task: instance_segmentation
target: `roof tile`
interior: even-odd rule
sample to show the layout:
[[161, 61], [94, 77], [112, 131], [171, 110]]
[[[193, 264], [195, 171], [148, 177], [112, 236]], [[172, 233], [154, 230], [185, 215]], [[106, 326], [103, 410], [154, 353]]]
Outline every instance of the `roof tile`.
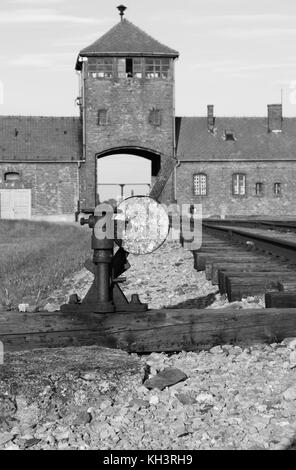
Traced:
[[[208, 131], [206, 117], [180, 117], [176, 118], [177, 154], [178, 160], [204, 160], [209, 161], [234, 159], [237, 160], [275, 160], [296, 159], [296, 118], [284, 118], [282, 132], [276, 134], [268, 131], [267, 122], [267, 118], [261, 117], [216, 117], [214, 134]], [[231, 129], [234, 133], [235, 141], [226, 141], [224, 137], [225, 130]]]
[[80, 118], [74, 117], [38, 117], [16, 116], [0, 116], [0, 161], [16, 160], [31, 161], [71, 161], [80, 160], [82, 155], [82, 148], [81, 137], [82, 135]]
[[84, 56], [91, 55], [96, 55], [113, 54], [111, 55], [124, 54], [153, 55], [164, 55], [174, 57], [178, 57], [180, 53], [160, 43], [145, 32], [127, 20], [123, 19], [95, 42], [81, 51], [80, 55]]

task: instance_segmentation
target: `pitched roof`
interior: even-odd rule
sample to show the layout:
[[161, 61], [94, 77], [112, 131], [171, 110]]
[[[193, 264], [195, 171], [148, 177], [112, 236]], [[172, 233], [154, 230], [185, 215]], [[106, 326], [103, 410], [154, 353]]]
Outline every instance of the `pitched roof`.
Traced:
[[16, 116], [0, 116], [0, 161], [20, 160], [27, 161], [71, 161], [80, 160], [82, 156], [81, 143], [81, 137], [82, 133], [80, 119], [75, 117], [38, 117]]
[[81, 56], [102, 55], [125, 55], [129, 54], [141, 56], [151, 56], [153, 55], [175, 57], [179, 56], [178, 52], [160, 43], [145, 32], [126, 19], [123, 19], [91, 45], [81, 50], [80, 54]]
[[[214, 134], [208, 131], [207, 124], [207, 117], [181, 117], [176, 119], [177, 157], [180, 160], [204, 160], [208, 161], [223, 160], [250, 160], [254, 159], [263, 160], [283, 160], [296, 159], [296, 118], [283, 118], [282, 133], [267, 132], [267, 117], [216, 117]], [[225, 130], [230, 130], [234, 132], [235, 141], [225, 141], [223, 138]]]

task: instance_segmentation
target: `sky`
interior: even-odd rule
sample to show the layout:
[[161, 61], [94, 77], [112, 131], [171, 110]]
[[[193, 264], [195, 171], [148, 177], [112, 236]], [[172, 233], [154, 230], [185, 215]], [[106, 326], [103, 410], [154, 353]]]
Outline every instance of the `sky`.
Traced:
[[[99, 195], [101, 202], [110, 198], [117, 199], [123, 195], [124, 198], [139, 194], [146, 195], [150, 193], [151, 177], [151, 161], [138, 156], [122, 154], [117, 154], [98, 159], [97, 174], [97, 192]], [[125, 185], [121, 188], [118, 183]]]
[[[296, 0], [174, 0], [123, 0], [127, 8], [126, 17], [156, 39], [180, 52], [180, 57], [176, 63], [176, 116], [205, 116], [207, 104], [215, 104], [215, 116], [266, 116], [267, 104], [280, 103], [282, 94], [284, 116], [296, 116]], [[103, 34], [119, 21], [117, 6], [120, 0], [1, 0], [0, 13], [0, 115], [38, 115], [67, 116], [78, 115], [75, 99], [78, 95], [78, 78], [74, 68], [78, 52]]]

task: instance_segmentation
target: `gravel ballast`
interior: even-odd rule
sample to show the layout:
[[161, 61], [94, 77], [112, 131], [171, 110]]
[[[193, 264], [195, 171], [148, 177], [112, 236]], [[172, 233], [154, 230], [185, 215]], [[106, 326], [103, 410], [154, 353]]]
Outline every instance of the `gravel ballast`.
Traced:
[[[129, 355], [122, 351], [96, 347], [37, 350], [31, 352], [7, 354], [4, 366], [0, 368], [1, 383], [0, 388], [1, 421], [0, 449], [99, 449], [103, 450], [138, 449], [194, 450], [204, 449], [283, 449], [292, 445], [296, 432], [296, 388], [295, 353], [296, 341], [289, 344], [258, 345], [242, 349], [237, 346], [226, 345], [207, 351], [182, 353], [170, 355], [153, 353], [148, 356]], [[169, 380], [173, 384], [172, 376], [177, 373], [178, 382], [163, 389], [151, 388], [151, 379], [164, 369], [167, 377], [170, 369]]]
[[[285, 449], [293, 446], [296, 430], [296, 339], [288, 339], [279, 344], [265, 345], [257, 344], [246, 347], [227, 345], [216, 346], [209, 351], [169, 354], [130, 355], [124, 351], [93, 347], [55, 349], [5, 354], [5, 362], [0, 368], [0, 449], [100, 449], [104, 450], [137, 449], [189, 450], [210, 449]], [[127, 280], [123, 287], [126, 296], [139, 292], [141, 302], [148, 302], [151, 308], [176, 306], [222, 308], [236, 308], [263, 307], [263, 298], [255, 297], [231, 304], [216, 294], [217, 288], [205, 279], [205, 274], [194, 271], [192, 254], [175, 242], [165, 244], [155, 253], [142, 257], [130, 256], [131, 269], [125, 273]], [[82, 298], [92, 281], [92, 275], [83, 269], [75, 277], [66, 280], [64, 285], [48, 299], [48, 303], [63, 303], [70, 293], [78, 292]]]

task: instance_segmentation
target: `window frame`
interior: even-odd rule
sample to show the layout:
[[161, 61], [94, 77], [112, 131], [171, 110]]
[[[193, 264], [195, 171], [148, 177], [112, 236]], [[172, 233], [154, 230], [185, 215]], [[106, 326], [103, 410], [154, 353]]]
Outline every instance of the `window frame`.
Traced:
[[[160, 127], [162, 123], [162, 110], [157, 108], [152, 108], [149, 112], [149, 123], [152, 125], [156, 127]], [[156, 117], [157, 115], [157, 119]]]
[[[282, 186], [281, 182], [277, 182], [279, 181], [275, 182], [274, 181], [273, 188], [273, 193], [275, 197], [281, 197], [282, 195]], [[279, 192], [276, 191], [276, 187], [280, 188], [279, 189]]]
[[[107, 109], [102, 108], [98, 110], [97, 115], [97, 125], [100, 126], [107, 126], [109, 123], [109, 114]], [[101, 120], [101, 116], [102, 118], [104, 116], [105, 118]]]
[[[208, 181], [208, 176], [207, 174], [203, 172], [198, 172], [200, 173], [194, 173], [193, 176], [193, 196], [200, 197], [208, 196], [209, 192]], [[195, 181], [197, 177], [199, 179], [199, 183], [198, 184], [200, 189], [200, 193], [196, 192], [196, 185]], [[205, 180], [204, 186], [205, 188], [205, 193], [201, 192], [203, 191], [203, 184], [202, 179], [204, 176]]]
[[[130, 78], [142, 79], [143, 77], [143, 61], [141, 57], [123, 57], [121, 58], [117, 58], [116, 63], [116, 68], [117, 78], [121, 79]], [[127, 61], [131, 61], [131, 66], [132, 71], [130, 76], [129, 74], [131, 72], [127, 72], [128, 68], [127, 63]]]
[[92, 57], [88, 59], [87, 68], [87, 76], [90, 78], [94, 78], [103, 80], [110, 79], [114, 79], [114, 59], [109, 57], [96, 57], [94, 58]]
[[[241, 172], [237, 172], [239, 173], [233, 173], [232, 176], [232, 196], [237, 197], [245, 197], [247, 194], [247, 181], [246, 174]], [[244, 191], [242, 194], [240, 191], [240, 183], [239, 181], [240, 177], [243, 177], [244, 185]], [[235, 179], [237, 179], [237, 186], [239, 191], [237, 194], [235, 191]]]
[[[3, 179], [4, 183], [12, 183], [19, 182], [21, 180], [21, 176], [20, 172], [14, 171], [6, 171], [5, 173], [4, 171]], [[11, 175], [16, 175], [17, 177], [16, 179], [12, 179], [12, 180], [7, 179], [7, 176]]]
[[[256, 182], [255, 185], [255, 196], [258, 197], [263, 197], [264, 195], [264, 183], [262, 182]], [[261, 185], [261, 191], [259, 192], [257, 192], [257, 185]]]
[[144, 73], [143, 75], [145, 79], [150, 80], [165, 80], [169, 79], [170, 70], [171, 66], [170, 58], [152, 57], [144, 57], [143, 67]]
[[[130, 78], [153, 80], [166, 80], [170, 78], [171, 68], [171, 58], [167, 57], [97, 57], [89, 57], [87, 64], [87, 77], [103, 80]], [[132, 61], [132, 72], [129, 77], [127, 71], [127, 60]], [[119, 64], [123, 64], [120, 67]]]

